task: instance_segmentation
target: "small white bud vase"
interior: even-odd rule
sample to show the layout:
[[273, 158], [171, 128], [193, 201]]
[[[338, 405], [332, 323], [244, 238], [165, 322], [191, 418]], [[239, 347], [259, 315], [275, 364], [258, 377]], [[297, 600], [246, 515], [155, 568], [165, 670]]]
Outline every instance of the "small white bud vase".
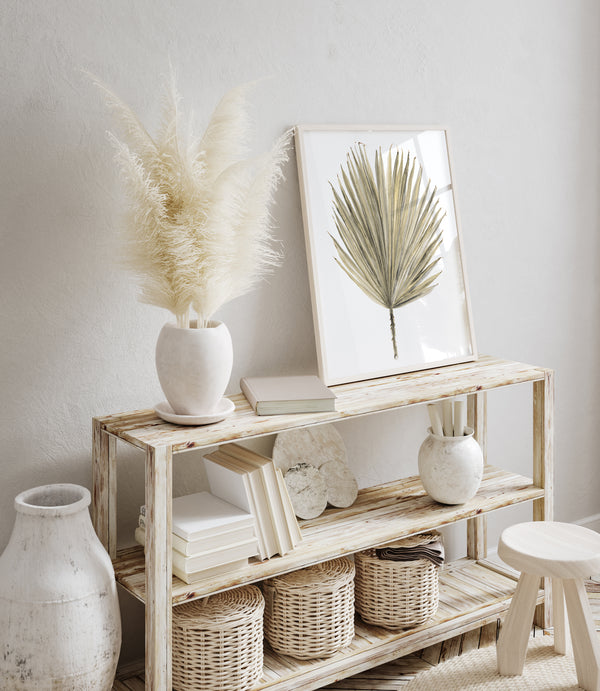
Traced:
[[160, 384], [169, 404], [177, 415], [197, 416], [211, 414], [222, 400], [231, 375], [233, 360], [232, 340], [228, 328], [221, 322], [211, 320], [206, 328], [195, 328], [195, 322], [188, 328], [183, 328], [169, 322], [162, 327], [156, 346], [156, 368]]
[[430, 427], [428, 436], [421, 445], [418, 456], [418, 463], [420, 478], [427, 493], [438, 502], [452, 505], [464, 503], [475, 495], [480, 485], [483, 473], [483, 456], [480, 446], [474, 438], [472, 429], [465, 426], [465, 434], [461, 436], [441, 436], [434, 434]]
[[0, 689], [34, 691], [111, 691], [121, 644], [121, 625], [114, 572], [110, 558], [95, 533], [89, 515], [90, 493], [86, 488], [70, 484], [57, 484], [34, 488], [21, 493], [15, 499], [16, 519], [9, 543], [0, 558]]

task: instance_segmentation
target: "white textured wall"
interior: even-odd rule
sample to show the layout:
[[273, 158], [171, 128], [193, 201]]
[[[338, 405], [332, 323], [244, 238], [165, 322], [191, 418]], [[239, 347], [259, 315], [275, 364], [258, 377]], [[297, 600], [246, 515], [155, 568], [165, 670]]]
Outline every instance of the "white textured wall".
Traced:
[[[91, 416], [151, 406], [162, 398], [153, 369], [153, 344], [166, 315], [136, 301], [136, 285], [118, 266], [118, 226], [122, 201], [111, 152], [104, 133], [112, 125], [99, 97], [78, 70], [93, 70], [131, 103], [151, 128], [157, 123], [161, 82], [170, 56], [179, 73], [180, 91], [204, 123], [225, 89], [265, 75], [254, 96], [258, 148], [264, 148], [286, 128], [300, 122], [442, 124], [448, 127], [479, 350], [557, 369], [556, 472], [556, 516], [572, 521], [600, 513], [597, 439], [600, 321], [598, 281], [599, 241], [599, 4], [594, 0], [444, 0], [382, 0], [378, 1], [288, 0], [143, 0], [63, 1], [5, 0], [0, 9], [0, 63], [2, 67], [0, 186], [1, 415], [0, 550], [6, 544], [13, 522], [12, 499], [17, 492], [38, 484], [63, 481], [91, 484]], [[316, 360], [295, 162], [291, 160], [273, 212], [286, 253], [285, 264], [259, 289], [220, 311], [234, 337], [235, 361], [231, 392], [243, 373], [315, 371]], [[415, 472], [415, 455], [427, 421], [423, 409], [340, 424], [353, 466], [363, 485]], [[491, 462], [530, 471], [530, 397], [516, 389], [491, 396]], [[143, 494], [142, 458], [133, 452], [121, 458], [119, 507], [122, 538], [128, 541]], [[126, 599], [125, 659], [140, 655], [142, 610]], [[175, 492], [202, 486], [196, 455], [177, 460]]]

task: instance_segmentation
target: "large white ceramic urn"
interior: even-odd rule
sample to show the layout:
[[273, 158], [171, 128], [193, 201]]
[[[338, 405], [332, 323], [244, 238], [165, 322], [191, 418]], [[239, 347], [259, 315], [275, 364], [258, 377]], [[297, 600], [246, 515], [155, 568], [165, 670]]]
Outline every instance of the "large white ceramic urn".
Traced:
[[111, 560], [94, 532], [89, 515], [90, 493], [86, 488], [70, 484], [57, 484], [33, 488], [18, 495], [15, 500], [16, 518], [11, 538], [0, 560], [0, 689], [42, 691], [111, 691], [121, 645], [121, 625], [115, 580]]
[[192, 320], [190, 328], [179, 327], [174, 323], [168, 323], [163, 326], [158, 338], [156, 348], [156, 367], [160, 385], [174, 413], [179, 416], [209, 416], [215, 412], [221, 403], [231, 375], [233, 360], [232, 340], [229, 331], [224, 323], [217, 321], [210, 321], [206, 328], [196, 328], [196, 323]]

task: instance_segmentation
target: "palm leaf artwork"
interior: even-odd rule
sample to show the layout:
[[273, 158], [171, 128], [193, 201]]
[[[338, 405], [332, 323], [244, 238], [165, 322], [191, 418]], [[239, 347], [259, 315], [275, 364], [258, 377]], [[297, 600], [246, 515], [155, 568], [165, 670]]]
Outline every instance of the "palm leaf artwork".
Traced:
[[365, 145], [360, 142], [348, 152], [345, 170], [343, 164], [337, 179], [339, 190], [332, 183], [334, 218], [339, 240], [331, 235], [338, 255], [335, 260], [354, 283], [374, 302], [388, 309], [394, 358], [398, 358], [394, 309], [412, 302], [428, 294], [435, 288], [441, 269], [434, 271], [440, 259], [435, 255], [442, 242], [442, 231], [440, 227], [444, 214], [436, 197], [436, 189], [428, 179], [423, 192], [423, 171], [416, 158], [407, 153], [389, 150], [385, 157], [379, 148], [375, 153], [374, 168], [369, 160]]

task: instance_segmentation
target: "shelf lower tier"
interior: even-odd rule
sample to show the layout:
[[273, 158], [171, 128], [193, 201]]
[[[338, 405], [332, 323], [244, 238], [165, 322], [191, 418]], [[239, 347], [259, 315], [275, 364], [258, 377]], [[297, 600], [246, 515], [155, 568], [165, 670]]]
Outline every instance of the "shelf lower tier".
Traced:
[[[364, 624], [357, 615], [355, 622], [355, 636], [351, 645], [331, 657], [308, 661], [302, 661], [276, 654], [266, 644], [262, 678], [252, 691], [311, 691], [387, 662], [485, 625], [495, 620], [506, 612], [515, 589], [517, 576], [509, 569], [487, 561], [476, 562], [464, 559], [445, 566], [440, 575], [440, 604], [437, 613], [429, 622], [409, 630], [395, 632]], [[543, 591], [539, 591], [538, 603], [543, 602]]]
[[[277, 556], [262, 562], [251, 562], [248, 566], [234, 572], [188, 584], [173, 576], [172, 587], [173, 605], [244, 584], [255, 582], [345, 554], [350, 554], [369, 547], [475, 516], [513, 504], [543, 498], [544, 490], [532, 484], [531, 479], [490, 466], [486, 466], [482, 482], [477, 495], [465, 504], [454, 506], [438, 504], [427, 495], [417, 475], [390, 483], [361, 490], [355, 503], [347, 509], [330, 509], [316, 519], [300, 522], [304, 542], [284, 557]], [[137, 598], [145, 603], [146, 595], [144, 554], [140, 546], [120, 551], [114, 563], [117, 581]]]
[[[478, 562], [464, 559], [446, 566], [440, 574], [440, 604], [436, 615], [428, 622], [416, 628], [395, 632], [365, 624], [356, 616], [355, 635], [351, 645], [331, 657], [308, 661], [302, 661], [276, 654], [266, 646], [262, 680], [252, 691], [266, 690], [271, 691], [310, 691], [434, 644], [491, 622], [506, 612], [516, 586], [516, 577], [498, 566], [486, 561]], [[543, 591], [540, 590], [538, 602], [543, 602]]]

